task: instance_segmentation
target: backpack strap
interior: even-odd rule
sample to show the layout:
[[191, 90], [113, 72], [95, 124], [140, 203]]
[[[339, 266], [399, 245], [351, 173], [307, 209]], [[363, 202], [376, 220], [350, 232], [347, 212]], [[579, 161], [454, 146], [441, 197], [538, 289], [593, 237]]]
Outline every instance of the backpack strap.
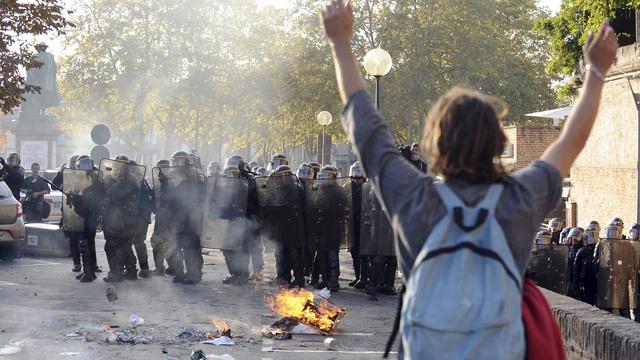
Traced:
[[[494, 212], [503, 189], [503, 185], [498, 183], [491, 185], [481, 202], [475, 206], [467, 206], [453, 191], [446, 183], [443, 182], [434, 184], [438, 194], [450, 214], [452, 214], [455, 222], [463, 231], [470, 232], [481, 226], [486, 220], [489, 215]], [[475, 223], [471, 225], [466, 225], [464, 217], [465, 209], [470, 210], [478, 210], [476, 217]]]

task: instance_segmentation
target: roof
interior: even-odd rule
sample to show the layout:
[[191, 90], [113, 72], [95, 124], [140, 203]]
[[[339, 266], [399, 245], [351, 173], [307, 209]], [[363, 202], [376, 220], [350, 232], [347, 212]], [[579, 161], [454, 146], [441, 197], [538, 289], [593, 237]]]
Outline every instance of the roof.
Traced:
[[573, 107], [570, 106], [554, 109], [537, 112], [526, 114], [526, 116], [532, 117], [536, 117], [556, 119], [565, 119], [570, 113]]

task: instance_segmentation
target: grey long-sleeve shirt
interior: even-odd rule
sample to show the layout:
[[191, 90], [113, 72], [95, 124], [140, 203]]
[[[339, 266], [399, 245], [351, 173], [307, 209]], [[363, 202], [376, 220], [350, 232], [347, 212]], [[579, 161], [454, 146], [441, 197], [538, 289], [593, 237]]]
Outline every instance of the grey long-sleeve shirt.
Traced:
[[[399, 236], [396, 246], [400, 267], [406, 277], [432, 229], [447, 212], [433, 185], [433, 178], [419, 171], [403, 157], [397, 149], [388, 127], [374, 107], [371, 95], [366, 91], [361, 91], [352, 95], [344, 109], [342, 119], [344, 128], [350, 140], [354, 144], [365, 173], [375, 186], [376, 194], [391, 217], [392, 223]], [[562, 177], [555, 167], [543, 161], [536, 161], [520, 171], [504, 176], [499, 180], [504, 184], [504, 189], [496, 210], [496, 217], [504, 232], [516, 264], [523, 275], [536, 231], [543, 218], [557, 206], [561, 197]], [[483, 198], [490, 184], [470, 184], [460, 181], [446, 181], [460, 197], [469, 205], [473, 205]]]

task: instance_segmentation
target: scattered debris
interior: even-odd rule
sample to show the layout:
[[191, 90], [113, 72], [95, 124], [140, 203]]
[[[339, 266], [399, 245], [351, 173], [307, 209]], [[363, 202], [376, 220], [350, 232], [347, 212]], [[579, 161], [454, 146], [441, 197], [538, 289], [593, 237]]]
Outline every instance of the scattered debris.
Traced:
[[118, 296], [115, 290], [116, 289], [112, 287], [108, 287], [106, 291], [106, 296], [109, 302], [112, 302], [117, 300], [118, 298]]
[[199, 342], [204, 341], [208, 339], [208, 335], [209, 333], [202, 331], [189, 328], [183, 328], [177, 336], [178, 339], [183, 340], [194, 342]]
[[131, 322], [133, 326], [139, 326], [144, 324], [145, 322], [143, 318], [142, 318], [138, 315], [135, 314], [130, 316], [130, 322]]
[[337, 350], [337, 341], [333, 338], [329, 338], [331, 337], [324, 339], [324, 344], [327, 349], [330, 350], [334, 351]]
[[284, 317], [272, 324], [271, 327], [273, 329], [278, 329], [289, 332], [290, 331], [294, 328], [300, 323], [296, 318], [292, 317]]
[[64, 356], [76, 356], [81, 354], [78, 352], [62, 352], [64, 353], [60, 353], [59, 355]]
[[193, 350], [191, 356], [190, 360], [207, 360], [207, 356], [205, 354], [202, 350]]
[[74, 331], [76, 332], [68, 333], [64, 336], [66, 337], [71, 338], [80, 338], [84, 336], [84, 334], [83, 333], [79, 331]]
[[0, 348], [0, 355], [11, 355], [19, 353], [24, 345], [25, 341], [17, 341], [19, 342], [8, 343], [10, 344], [4, 346], [4, 347]]
[[331, 296], [331, 291], [326, 287], [321, 290], [313, 292], [315, 296], [320, 297], [325, 299], [329, 299]]
[[314, 335], [319, 335], [323, 334], [316, 328], [305, 324], [299, 324], [293, 328], [290, 332], [293, 334]]
[[86, 332], [88, 333], [85, 333], [85, 341], [88, 342], [95, 342], [96, 338], [94, 334], [90, 332]]
[[292, 339], [292, 337], [291, 333], [280, 329], [269, 328], [262, 331], [262, 336], [276, 340], [288, 340]]
[[221, 336], [221, 337], [211, 340], [207, 340], [202, 342], [202, 344], [207, 344], [219, 346], [228, 346], [235, 345], [235, 344], [231, 338], [227, 336]]
[[224, 355], [207, 355], [206, 359], [209, 360], [236, 360], [231, 355], [227, 354], [222, 354]]

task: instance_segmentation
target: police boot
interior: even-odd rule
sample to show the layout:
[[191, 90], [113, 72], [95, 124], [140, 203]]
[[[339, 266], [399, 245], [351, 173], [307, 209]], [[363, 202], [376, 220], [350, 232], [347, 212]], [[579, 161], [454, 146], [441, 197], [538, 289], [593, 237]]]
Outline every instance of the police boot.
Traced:
[[386, 295], [397, 295], [397, 291], [395, 289], [395, 278], [397, 267], [397, 260], [395, 256], [393, 257], [389, 256], [391, 257], [387, 257], [386, 265], [383, 283], [384, 284], [380, 291]]
[[[329, 286], [328, 282], [329, 276], [328, 271], [326, 251], [317, 251], [316, 256], [315, 264], [317, 262], [318, 274], [322, 276], [322, 281], [318, 282], [314, 287], [316, 289], [323, 289]], [[314, 265], [314, 273], [316, 267]]]
[[302, 259], [303, 254], [301, 249], [290, 248], [292, 249], [288, 249], [288, 261], [291, 267], [293, 274], [293, 280], [290, 287], [298, 287], [303, 288], [305, 287], [304, 270], [304, 265]]
[[320, 262], [320, 258], [317, 252], [311, 252], [311, 261], [312, 265], [311, 270], [311, 274], [310, 279], [308, 283], [310, 286], [314, 286], [318, 284], [319, 283], [320, 271], [321, 267]]
[[384, 256], [373, 256], [371, 259], [371, 265], [369, 269], [369, 277], [368, 281], [366, 285], [366, 294], [371, 295], [375, 295], [378, 290], [378, 285], [384, 277], [385, 264], [384, 263]]
[[108, 282], [119, 282], [123, 281], [123, 274], [122, 276], [123, 268], [120, 252], [116, 243], [111, 240], [107, 240], [105, 244], [105, 251], [109, 268], [109, 272], [107, 276], [103, 278], [103, 281]]
[[327, 259], [328, 273], [329, 277], [328, 280], [329, 290], [332, 292], [338, 292], [340, 287], [339, 280], [340, 271], [339, 256], [338, 250], [331, 250], [327, 252]]
[[360, 256], [359, 261], [359, 279], [357, 283], [353, 285], [357, 289], [363, 289], [366, 287], [368, 278], [369, 268], [369, 257], [365, 256]]
[[361, 274], [360, 261], [361, 260], [359, 255], [353, 252], [352, 253], [352, 259], [355, 276], [354, 280], [353, 280], [347, 285], [352, 286], [354, 286], [359, 282]]

